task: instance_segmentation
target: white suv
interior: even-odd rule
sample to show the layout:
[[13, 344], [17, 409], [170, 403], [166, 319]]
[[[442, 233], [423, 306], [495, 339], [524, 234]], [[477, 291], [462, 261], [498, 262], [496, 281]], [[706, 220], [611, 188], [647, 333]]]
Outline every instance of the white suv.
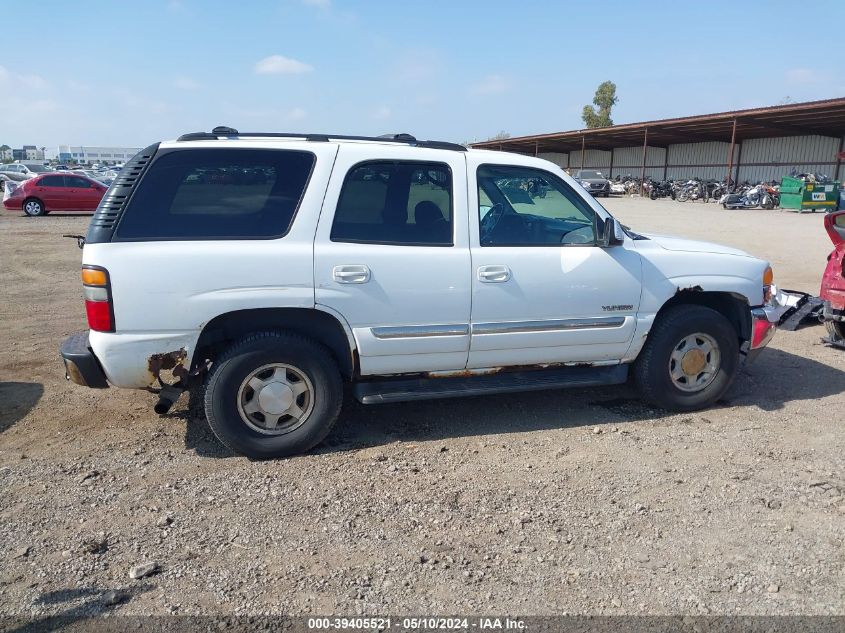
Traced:
[[502, 392], [624, 383], [631, 375], [646, 401], [671, 410], [689, 410], [709, 406], [727, 390], [743, 360], [759, 351], [775, 332], [776, 311], [771, 305], [772, 271], [766, 262], [732, 248], [677, 238], [638, 235], [624, 227], [556, 165], [530, 156], [482, 150], [401, 135], [377, 138], [282, 134], [242, 134], [228, 127], [150, 146], [128, 162], [110, 188], [92, 220], [84, 246], [82, 274], [89, 331], [70, 336], [61, 347], [68, 378], [81, 385], [146, 389], [160, 393], [156, 411], [165, 413], [183, 390], [203, 387], [207, 420], [222, 443], [251, 457], [276, 457], [308, 450], [324, 439], [340, 412], [344, 381], [360, 401], [366, 404]]

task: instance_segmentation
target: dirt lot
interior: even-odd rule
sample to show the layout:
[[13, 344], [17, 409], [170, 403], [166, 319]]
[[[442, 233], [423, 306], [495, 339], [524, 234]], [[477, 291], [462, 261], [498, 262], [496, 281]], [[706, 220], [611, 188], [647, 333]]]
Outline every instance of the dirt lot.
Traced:
[[[153, 396], [143, 392], [85, 390], [66, 382], [56, 351], [62, 337], [85, 326], [78, 280], [80, 252], [62, 233], [85, 232], [88, 217], [23, 218], [6, 213], [0, 225], [0, 614], [173, 613], [404, 614], [504, 613], [675, 614], [845, 614], [845, 395], [845, 353], [820, 345], [821, 327], [780, 333], [757, 363], [745, 369], [720, 407], [691, 415], [671, 415], [643, 406], [624, 388], [549, 392], [365, 408], [350, 401], [328, 443], [312, 454], [282, 461], [255, 463], [222, 450], [201, 418], [189, 415], [184, 401], [166, 418], [152, 413]], [[725, 211], [711, 204], [621, 199], [606, 204], [633, 229], [712, 239], [770, 258], [781, 286], [816, 292], [830, 246], [820, 216], [773, 211]], [[158, 565], [154, 575], [130, 580], [129, 568], [149, 561]]]

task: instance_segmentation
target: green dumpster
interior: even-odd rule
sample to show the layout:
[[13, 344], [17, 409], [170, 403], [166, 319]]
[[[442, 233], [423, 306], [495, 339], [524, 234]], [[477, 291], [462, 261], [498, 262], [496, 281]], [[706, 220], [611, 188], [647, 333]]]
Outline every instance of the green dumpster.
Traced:
[[836, 209], [839, 196], [840, 183], [835, 181], [825, 183], [813, 182], [806, 182], [800, 179], [786, 176], [782, 178], [780, 194], [780, 208], [799, 212], [821, 210], [830, 211]]

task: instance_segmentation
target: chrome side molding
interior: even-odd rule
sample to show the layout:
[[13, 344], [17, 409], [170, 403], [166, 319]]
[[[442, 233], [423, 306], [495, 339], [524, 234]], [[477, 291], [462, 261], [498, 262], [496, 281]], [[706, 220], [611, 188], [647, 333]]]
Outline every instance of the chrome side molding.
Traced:
[[625, 317], [605, 317], [531, 321], [484, 323], [472, 324], [472, 335], [529, 333], [536, 332], [545, 332], [600, 328], [614, 328], [623, 326], [625, 322]]
[[461, 324], [441, 325], [437, 325], [401, 326], [377, 327], [371, 328], [372, 335], [378, 339], [415, 338], [438, 336], [469, 336], [469, 324]]
[[418, 338], [440, 336], [468, 336], [470, 332], [474, 335], [530, 333], [602, 328], [613, 328], [622, 327], [625, 323], [626, 317], [618, 316], [607, 317], [508, 322], [495, 322], [472, 324], [447, 324], [377, 327], [371, 328], [372, 335], [378, 339]]

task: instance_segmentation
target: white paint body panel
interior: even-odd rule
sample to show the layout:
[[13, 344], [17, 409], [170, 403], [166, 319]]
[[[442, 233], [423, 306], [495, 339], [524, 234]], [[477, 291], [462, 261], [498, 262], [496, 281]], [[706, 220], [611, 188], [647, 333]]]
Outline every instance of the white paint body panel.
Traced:
[[[333, 143], [270, 139], [178, 143], [178, 147], [251, 147], [308, 150], [318, 157], [309, 185], [288, 235], [270, 240], [124, 242], [85, 245], [82, 263], [105, 267], [110, 272], [117, 333], [90, 333], [90, 343], [112, 385], [145, 389], [152, 381], [147, 366], [150, 355], [184, 349], [190, 359], [204, 325], [217, 316], [237, 310], [291, 307], [321, 309], [337, 318], [359, 358], [361, 375], [393, 374], [542, 363], [589, 362], [603, 364], [635, 360], [660, 307], [682, 288], [729, 292], [745, 298], [751, 307], [762, 304], [762, 275], [767, 263], [734, 249], [676, 238], [630, 239], [615, 247], [571, 246], [523, 248], [479, 246], [476, 168], [481, 164], [523, 165], [546, 170], [567, 181], [580, 196], [581, 188], [556, 165], [538, 158], [480, 150], [461, 152], [370, 142]], [[351, 166], [361, 161], [388, 159], [447, 163], [453, 174], [454, 245], [450, 247], [418, 247], [331, 242], [331, 225], [344, 177]], [[581, 327], [519, 332], [471, 333], [471, 326], [545, 321], [598, 320], [618, 316], [621, 322], [613, 327]], [[359, 285], [335, 282], [333, 268], [348, 265], [367, 265], [371, 279]], [[502, 283], [481, 283], [476, 276], [479, 266], [507, 265], [511, 278]], [[448, 326], [456, 330], [448, 335], [420, 336], [419, 327]], [[609, 214], [597, 201], [584, 192], [585, 201], [603, 218]], [[409, 337], [377, 328], [411, 328]], [[627, 306], [631, 309], [605, 310], [604, 306]]]
[[[475, 176], [478, 166], [492, 163], [532, 167], [550, 172], [567, 182], [578, 195], [584, 190], [557, 166], [542, 160], [510, 154], [473, 152], [468, 156], [470, 236], [473, 271], [485, 266], [505, 265], [512, 272], [509, 280], [499, 283], [485, 283], [473, 275], [472, 326], [480, 323], [538, 321], [568, 319], [600, 319], [608, 316], [625, 317], [621, 327], [553, 330], [537, 332], [478, 334], [473, 332], [468, 363], [469, 368], [573, 361], [582, 362], [620, 359], [628, 347], [635, 330], [635, 316], [640, 300], [641, 257], [627, 239], [625, 245], [608, 248], [570, 245], [526, 247], [480, 246], [478, 214], [478, 190]], [[603, 219], [607, 213], [588, 193], [585, 198]], [[604, 306], [629, 305], [630, 309], [606, 312]]]
[[[315, 238], [315, 295], [317, 304], [328, 306], [344, 316], [351, 326], [357, 344], [361, 374], [387, 374], [463, 368], [466, 364], [470, 334], [380, 339], [373, 334], [372, 328], [394, 326], [465, 325], [469, 322], [471, 293], [470, 280], [471, 272], [467, 233], [466, 165], [463, 153], [419, 148], [410, 151], [406, 146], [384, 146], [374, 155], [372, 146], [361, 144], [343, 144], [339, 151], [334, 172], [326, 192], [324, 208]], [[333, 217], [345, 176], [354, 165], [365, 161], [390, 159], [445, 163], [451, 169], [454, 230], [452, 247], [366, 244], [332, 241], [330, 237]], [[366, 283], [339, 283], [332, 277], [335, 266], [366, 265], [372, 276]]]
[[[285, 148], [313, 152], [317, 157], [308, 187], [288, 234], [280, 239], [250, 240], [117, 242], [86, 245], [83, 250], [83, 263], [106, 267], [111, 278], [116, 333], [91, 333], [91, 345], [112, 384], [122, 387], [144, 388], [151, 384], [147, 364], [150, 354], [170, 352], [185, 348], [190, 359], [204, 325], [218, 315], [253, 308], [291, 307], [313, 308], [313, 239], [324, 194], [337, 150], [337, 145], [299, 141], [285, 144]], [[237, 147], [267, 148], [267, 142], [242, 142]], [[194, 147], [197, 143], [182, 143], [180, 147]]]

